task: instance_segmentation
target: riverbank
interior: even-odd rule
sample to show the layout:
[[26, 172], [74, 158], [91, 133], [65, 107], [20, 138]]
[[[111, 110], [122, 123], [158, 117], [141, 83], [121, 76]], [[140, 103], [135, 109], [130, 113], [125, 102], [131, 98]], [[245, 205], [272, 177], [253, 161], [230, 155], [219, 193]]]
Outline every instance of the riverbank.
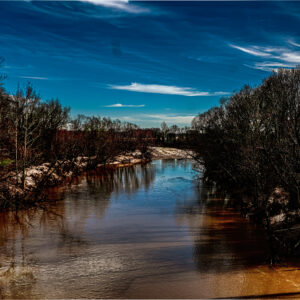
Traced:
[[[131, 166], [138, 164], [142, 164], [147, 163], [152, 160], [161, 159], [185, 159], [192, 158], [192, 155], [190, 151], [172, 148], [156, 147], [150, 147], [147, 156], [140, 151], [136, 151], [116, 156], [115, 158], [104, 163], [98, 163], [98, 157], [78, 157], [71, 161], [58, 161], [52, 164], [48, 162], [38, 166], [33, 166], [25, 170], [25, 178], [23, 186], [16, 186], [16, 177], [15, 173], [9, 174], [8, 179], [2, 183], [1, 192], [4, 191], [5, 197], [7, 200], [7, 204], [3, 206], [9, 208], [9, 201], [13, 200], [12, 203], [29, 202], [34, 202], [34, 198], [43, 188], [48, 187], [55, 186], [62, 183], [65, 180], [78, 175], [84, 171], [99, 168], [119, 168]], [[20, 173], [19, 178], [23, 175]]]
[[68, 161], [62, 164], [61, 169], [53, 170], [53, 172], [48, 168], [51, 168], [50, 164], [46, 163], [40, 166], [34, 167], [29, 168], [26, 172], [27, 176], [25, 185], [30, 188], [34, 187], [37, 179], [41, 178], [50, 171], [51, 173], [49, 179], [49, 185], [54, 185], [61, 182], [66, 178], [71, 177], [91, 168], [90, 166], [93, 166], [93, 168], [119, 168], [131, 166], [138, 164], [146, 163], [152, 160], [163, 159], [192, 159], [192, 152], [185, 150], [173, 148], [157, 147], [150, 147], [150, 158], [145, 158], [141, 152], [137, 151], [126, 154], [118, 155], [111, 161], [105, 163], [97, 164], [96, 161], [97, 157], [79, 157], [73, 162], [74, 170], [68, 170], [65, 172], [61, 172], [62, 169], [64, 169], [65, 165], [70, 164]]
[[193, 154], [192, 151], [188, 150], [174, 148], [164, 147], [151, 147], [151, 156], [153, 160], [158, 159], [191, 159], [193, 158]]

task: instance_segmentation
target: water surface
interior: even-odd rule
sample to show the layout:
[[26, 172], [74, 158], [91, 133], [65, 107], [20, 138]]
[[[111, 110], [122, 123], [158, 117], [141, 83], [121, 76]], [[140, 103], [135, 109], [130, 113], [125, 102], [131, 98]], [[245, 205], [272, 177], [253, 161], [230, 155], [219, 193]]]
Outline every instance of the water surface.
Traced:
[[227, 206], [226, 201], [216, 197], [211, 187], [205, 186], [198, 180], [191, 161], [177, 160], [160, 160], [141, 166], [137, 166], [108, 171], [94, 171], [77, 178], [70, 184], [49, 190], [49, 195], [52, 200], [59, 200], [48, 205], [43, 209], [32, 209], [15, 214], [11, 213], [0, 213], [0, 297], [5, 298], [197, 298], [256, 296], [254, 295], [300, 296], [300, 272], [296, 266], [269, 268], [265, 263], [268, 251], [263, 230], [248, 222]]

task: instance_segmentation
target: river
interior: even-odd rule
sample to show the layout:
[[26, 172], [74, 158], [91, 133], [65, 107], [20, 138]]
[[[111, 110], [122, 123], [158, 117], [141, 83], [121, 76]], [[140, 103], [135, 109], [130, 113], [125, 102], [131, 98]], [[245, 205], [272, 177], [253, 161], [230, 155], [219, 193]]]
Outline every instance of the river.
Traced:
[[228, 206], [227, 201], [216, 196], [212, 187], [206, 186], [198, 178], [192, 162], [188, 160], [157, 160], [145, 165], [138, 165], [104, 172], [99, 170], [87, 173], [75, 179], [70, 183], [48, 190], [48, 196], [53, 200], [42, 207], [27, 210], [17, 213], [0, 213], [0, 298], [180, 298], [265, 297], [269, 296], [300, 297], [300, 265], [286, 265], [270, 268], [266, 263], [268, 248], [263, 230], [249, 222]]

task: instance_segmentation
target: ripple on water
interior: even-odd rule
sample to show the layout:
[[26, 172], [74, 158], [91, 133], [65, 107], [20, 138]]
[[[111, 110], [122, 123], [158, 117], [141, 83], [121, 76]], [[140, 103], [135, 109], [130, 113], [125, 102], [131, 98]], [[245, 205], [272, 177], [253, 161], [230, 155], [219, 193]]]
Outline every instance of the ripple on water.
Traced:
[[12, 213], [0, 213], [0, 297], [5, 298], [190, 298], [235, 297], [261, 295], [279, 295], [299, 296], [300, 275], [297, 266], [270, 268], [264, 264], [267, 253], [266, 241], [262, 229], [251, 224], [237, 213], [227, 208], [226, 203], [215, 195], [212, 188], [195, 181], [196, 174], [191, 161], [163, 160], [153, 162], [145, 166], [137, 166], [99, 173], [97, 170], [77, 178], [69, 185], [48, 190], [49, 197], [60, 201], [49, 204], [46, 210], [35, 209], [19, 212], [17, 216]]

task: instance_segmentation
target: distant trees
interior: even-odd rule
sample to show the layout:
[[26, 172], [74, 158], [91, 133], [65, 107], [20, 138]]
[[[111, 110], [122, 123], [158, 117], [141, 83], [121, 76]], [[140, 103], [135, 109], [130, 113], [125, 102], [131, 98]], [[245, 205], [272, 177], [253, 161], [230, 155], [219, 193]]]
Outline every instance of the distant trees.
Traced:
[[[17, 185], [19, 182], [19, 171], [21, 171], [21, 183], [25, 188], [26, 170], [29, 166], [38, 164], [51, 159], [51, 148], [56, 132], [67, 122], [69, 109], [61, 107], [58, 101], [52, 100], [45, 102], [41, 102], [39, 95], [38, 96], [29, 83], [24, 91], [19, 88], [15, 96], [5, 96], [6, 107], [5, 111], [6, 121], [2, 124], [6, 131], [5, 135], [10, 138], [5, 143], [4, 147], [11, 146], [7, 150], [7, 155], [14, 158], [14, 162], [17, 179]], [[2, 120], [5, 118], [2, 115]]]
[[[9, 162], [0, 166], [0, 174], [1, 178], [0, 185], [0, 206], [8, 206], [13, 203], [8, 195], [12, 195], [11, 190], [12, 184], [14, 184], [17, 199], [20, 195], [19, 191], [30, 190], [26, 187], [27, 173], [29, 167], [38, 165], [47, 162], [56, 164], [57, 159], [54, 154], [56, 151], [53, 147], [53, 141], [57, 132], [66, 122], [68, 118], [68, 109], [62, 108], [58, 101], [51, 100], [46, 102], [42, 102], [38, 94], [33, 89], [29, 83], [24, 90], [18, 88], [16, 95], [8, 95], [2, 90], [0, 96], [0, 161]], [[23, 193], [24, 196], [29, 194]]]
[[23, 205], [32, 204], [42, 197], [42, 187], [49, 185], [49, 181], [54, 173], [62, 176], [71, 172], [76, 172], [81, 165], [87, 168], [93, 168], [100, 164], [110, 163], [117, 155], [140, 150], [145, 157], [149, 158], [147, 136], [134, 124], [99, 117], [80, 115], [76, 118], [70, 118], [70, 109], [61, 105], [58, 100], [43, 101], [29, 83], [23, 89], [18, 88], [15, 95], [8, 95], [2, 87], [0, 91], [0, 208], [19, 207]]
[[112, 120], [108, 118], [103, 118], [92, 116], [92, 117], [80, 115], [78, 117], [70, 121], [69, 126], [69, 134], [74, 135], [75, 134], [80, 142], [77, 148], [77, 156], [83, 156], [89, 158], [88, 164], [90, 168], [92, 168], [99, 163], [104, 164], [109, 162], [120, 154], [136, 150], [139, 146], [137, 142], [138, 138], [137, 132], [138, 128], [135, 124], [125, 122], [123, 123], [119, 120]]
[[[246, 86], [239, 92], [234, 94], [229, 99], [222, 99], [220, 106], [198, 115], [192, 122], [192, 126], [201, 135], [195, 148], [199, 158], [205, 166], [205, 177], [215, 182], [223, 190], [230, 194], [238, 202], [248, 215], [252, 215], [264, 223], [269, 234], [270, 244], [283, 244], [283, 239], [278, 237], [278, 233], [292, 228], [299, 220], [300, 197], [299, 193], [300, 185], [300, 141], [299, 137], [300, 131], [300, 68], [290, 70], [280, 70], [269, 77], [258, 87], [254, 88]], [[296, 251], [300, 243], [287, 246], [290, 252]], [[278, 188], [282, 190], [282, 196], [277, 194]], [[285, 192], [289, 193], [287, 198]]]

